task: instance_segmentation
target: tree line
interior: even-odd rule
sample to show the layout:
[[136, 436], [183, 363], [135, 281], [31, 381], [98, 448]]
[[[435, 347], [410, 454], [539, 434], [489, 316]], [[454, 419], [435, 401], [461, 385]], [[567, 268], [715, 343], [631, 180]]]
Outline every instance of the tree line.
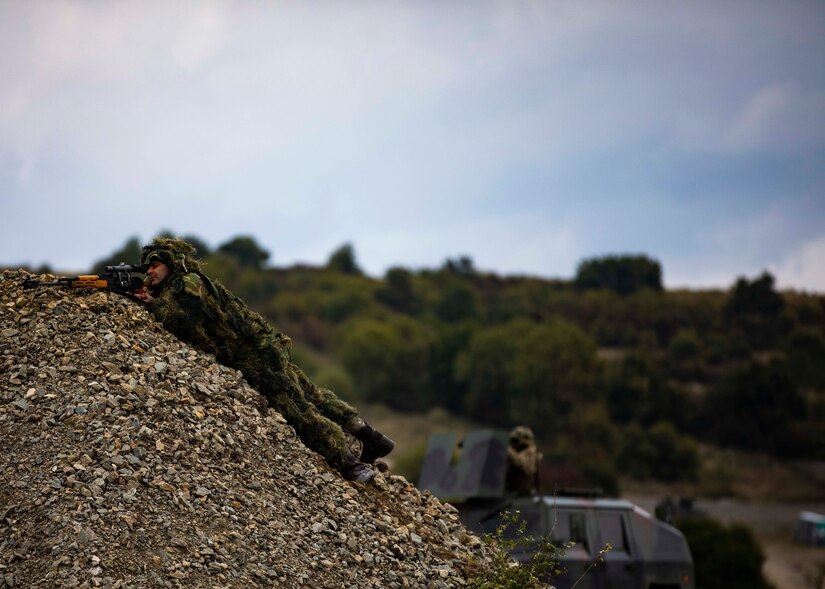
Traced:
[[[581, 480], [614, 489], [619, 471], [641, 479], [690, 480], [698, 475], [700, 442], [786, 457], [825, 459], [825, 298], [820, 295], [777, 291], [771, 274], [740, 278], [726, 290], [666, 291], [659, 262], [644, 255], [611, 255], [582, 261], [571, 281], [478, 272], [469, 256], [445, 260], [441, 267], [430, 269], [389, 268], [381, 278], [368, 277], [360, 268], [351, 243], [334, 250], [325, 265], [267, 266], [271, 256], [252, 236], [237, 236], [213, 249], [195, 235], [187, 238], [203, 256], [206, 273], [220, 280], [295, 341], [295, 357], [313, 379], [353, 402], [376, 402], [403, 412], [424, 412], [436, 407], [493, 427], [532, 426], [553, 464], [568, 465]], [[138, 259], [141, 243], [135, 237], [96, 266]]]

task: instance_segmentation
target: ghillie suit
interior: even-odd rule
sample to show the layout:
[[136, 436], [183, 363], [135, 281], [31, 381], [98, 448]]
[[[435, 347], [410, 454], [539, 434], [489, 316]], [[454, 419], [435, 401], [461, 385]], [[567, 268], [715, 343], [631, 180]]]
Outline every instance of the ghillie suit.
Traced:
[[517, 426], [510, 433], [507, 451], [507, 466], [505, 487], [509, 492], [519, 495], [535, 494], [538, 490], [539, 476], [539, 466], [543, 456], [536, 446], [534, 435], [530, 428], [523, 426]]
[[[367, 481], [374, 475], [363, 463], [388, 454], [395, 444], [361, 420], [356, 410], [326, 389], [316, 386], [290, 359], [290, 338], [272, 329], [260, 315], [248, 309], [245, 303], [217, 281], [213, 281], [203, 273], [194, 248], [185, 241], [169, 238], [157, 238], [143, 248], [141, 263], [148, 264], [155, 260], [166, 264], [170, 272], [161, 285], [150, 288], [152, 298], [147, 307], [151, 314], [178, 338], [205, 352], [212, 353], [220, 363], [241, 371], [249, 384], [265, 397], [270, 405], [282, 414], [307, 447], [318, 453], [349, 480]], [[363, 447], [359, 462], [349, 450], [345, 431], [362, 441]]]

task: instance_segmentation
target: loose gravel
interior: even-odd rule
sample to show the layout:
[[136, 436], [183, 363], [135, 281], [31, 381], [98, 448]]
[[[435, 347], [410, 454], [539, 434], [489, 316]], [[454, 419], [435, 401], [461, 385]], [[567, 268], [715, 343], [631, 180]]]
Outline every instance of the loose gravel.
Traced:
[[22, 271], [5, 271], [0, 277], [0, 588], [135, 588], [324, 587], [441, 588], [466, 586], [474, 571], [489, 562], [489, 549], [460, 524], [456, 511], [397, 475], [379, 473], [369, 486], [349, 484], [301, 442], [277, 412], [267, 409], [239, 372], [216, 363], [215, 358], [188, 347], [158, 325], [142, 307], [114, 294], [89, 290], [22, 290], [20, 284], [28, 275]]

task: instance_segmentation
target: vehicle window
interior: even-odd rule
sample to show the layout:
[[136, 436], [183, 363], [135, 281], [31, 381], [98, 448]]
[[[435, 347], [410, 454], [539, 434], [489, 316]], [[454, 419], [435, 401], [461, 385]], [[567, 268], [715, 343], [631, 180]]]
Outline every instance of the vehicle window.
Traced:
[[552, 532], [551, 537], [557, 544], [562, 545], [568, 542], [572, 542], [576, 543], [577, 548], [582, 548], [585, 552], [589, 552], [586, 529], [586, 521], [584, 513], [564, 510], [557, 510], [552, 507], [549, 510], [549, 521], [551, 526], [554, 526]]
[[585, 550], [587, 550], [587, 538], [584, 513], [570, 513], [570, 540], [584, 546]]
[[628, 551], [627, 542], [627, 536], [625, 528], [624, 519], [621, 512], [599, 512], [598, 519], [602, 537], [602, 541], [611, 545], [613, 551]]

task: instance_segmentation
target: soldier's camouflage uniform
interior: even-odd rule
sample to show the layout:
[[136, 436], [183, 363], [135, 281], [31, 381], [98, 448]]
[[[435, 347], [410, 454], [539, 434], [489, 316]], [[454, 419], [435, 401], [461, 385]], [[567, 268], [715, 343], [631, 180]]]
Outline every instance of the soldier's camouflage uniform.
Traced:
[[290, 338], [272, 329], [260, 315], [248, 309], [244, 302], [218, 282], [210, 279], [200, 271], [199, 263], [194, 257], [195, 250], [187, 243], [177, 239], [157, 238], [145, 249], [142, 262], [147, 264], [155, 258], [169, 266], [170, 274], [160, 287], [149, 290], [155, 298], [147, 305], [150, 313], [178, 338], [203, 351], [214, 354], [220, 363], [241, 371], [248, 382], [267, 399], [269, 405], [279, 411], [295, 430], [306, 446], [323, 456], [331, 465], [339, 470], [343, 468], [348, 447], [348, 441], [344, 432], [363, 424], [354, 408], [341, 400], [330, 391], [314, 384], [290, 359]]
[[507, 454], [506, 488], [509, 492], [520, 495], [534, 494], [538, 491], [539, 477], [539, 467], [543, 456], [536, 446], [534, 435], [530, 428], [523, 426], [517, 426], [510, 432]]

